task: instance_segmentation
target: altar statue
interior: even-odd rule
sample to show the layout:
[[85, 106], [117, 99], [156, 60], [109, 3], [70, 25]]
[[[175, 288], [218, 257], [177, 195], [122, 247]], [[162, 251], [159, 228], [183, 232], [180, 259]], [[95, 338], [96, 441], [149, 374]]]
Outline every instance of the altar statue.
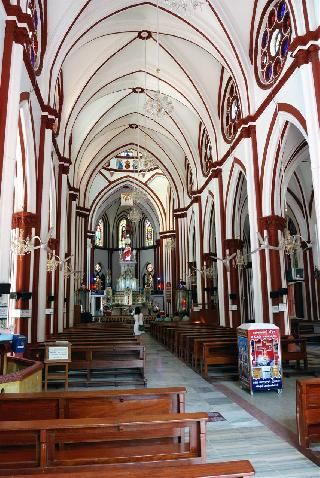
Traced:
[[122, 255], [122, 259], [125, 261], [131, 261], [132, 257], [131, 240], [128, 234], [127, 235], [125, 241], [125, 247]]

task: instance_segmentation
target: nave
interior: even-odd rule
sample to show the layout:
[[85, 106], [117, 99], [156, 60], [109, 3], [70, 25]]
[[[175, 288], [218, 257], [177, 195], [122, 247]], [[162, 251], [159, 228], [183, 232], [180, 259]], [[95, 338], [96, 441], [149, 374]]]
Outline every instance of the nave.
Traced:
[[[207, 462], [249, 459], [256, 471], [256, 478], [313, 478], [320, 477], [320, 469], [303, 455], [288, 441], [296, 437], [295, 416], [295, 377], [285, 379], [283, 393], [279, 395], [272, 391], [251, 396], [248, 392], [240, 390], [238, 382], [218, 382], [214, 384], [210, 384], [182, 362], [146, 333], [145, 341], [146, 351], [146, 374], [148, 387], [165, 387], [182, 385], [187, 388], [186, 403], [186, 412], [206, 411], [220, 413], [225, 421], [208, 422], [207, 427]], [[272, 419], [271, 416], [275, 417], [276, 425]], [[265, 414], [264, 409], [270, 411]], [[242, 408], [247, 404], [247, 409]]]

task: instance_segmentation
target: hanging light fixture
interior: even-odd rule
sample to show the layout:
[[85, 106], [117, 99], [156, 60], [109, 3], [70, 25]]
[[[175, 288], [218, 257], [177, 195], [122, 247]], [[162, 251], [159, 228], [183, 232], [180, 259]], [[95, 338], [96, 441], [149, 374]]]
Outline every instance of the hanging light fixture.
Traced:
[[[28, 236], [24, 239], [23, 236], [23, 232], [20, 228], [18, 234], [12, 239], [11, 244], [11, 250], [14, 254], [18, 256], [22, 256], [30, 253], [41, 248], [46, 248], [49, 240], [51, 237], [52, 229], [50, 229], [47, 238], [45, 242], [42, 241], [40, 237], [36, 235], [32, 237]], [[35, 241], [39, 241], [39, 245], [35, 245]]]
[[297, 250], [301, 248], [301, 240], [299, 235], [291, 235], [289, 229], [285, 229], [283, 238], [280, 240], [279, 245], [279, 249], [283, 251], [285, 254], [289, 255], [293, 255]]
[[198, 8], [204, 6], [206, 2], [203, 0], [162, 0], [163, 4], [169, 8], [169, 9], [178, 11], [179, 12], [190, 15], [193, 12]]
[[133, 223], [138, 223], [142, 218], [142, 214], [140, 210], [140, 209], [135, 206], [133, 206], [130, 211], [128, 215], [128, 219]]
[[52, 251], [49, 251], [47, 261], [47, 270], [48, 272], [52, 272], [56, 271], [58, 267], [62, 268], [62, 266], [66, 267], [66, 263], [70, 260], [72, 256], [68, 256], [65, 260], [62, 260], [59, 256], [52, 253]]
[[160, 81], [159, 42], [159, 0], [157, 0], [157, 67], [156, 71], [157, 81], [157, 92], [150, 93], [150, 97], [146, 100], [145, 109], [146, 113], [150, 116], [154, 118], [156, 117], [159, 118], [163, 117], [166, 114], [171, 114], [174, 108], [172, 101], [169, 96], [161, 93], [160, 90]]
[[[146, 112], [146, 108], [144, 108], [144, 150], [142, 154], [141, 158], [139, 162], [139, 174], [143, 173], [154, 167], [154, 163], [153, 156], [148, 152], [147, 143], [147, 135], [146, 131], [147, 129]], [[145, 40], [145, 52], [144, 83], [145, 105], [146, 105], [148, 100], [147, 93], [147, 43]]]
[[244, 256], [242, 251], [238, 249], [236, 253], [236, 255], [234, 259], [233, 265], [239, 269], [242, 269], [246, 267], [247, 263], [246, 257]]

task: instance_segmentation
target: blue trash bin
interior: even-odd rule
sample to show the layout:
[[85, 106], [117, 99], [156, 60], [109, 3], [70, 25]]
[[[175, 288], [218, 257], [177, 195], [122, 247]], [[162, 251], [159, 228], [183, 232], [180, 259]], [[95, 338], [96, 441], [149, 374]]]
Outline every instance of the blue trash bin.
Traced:
[[24, 353], [25, 351], [26, 346], [27, 342], [27, 338], [25, 336], [18, 334], [14, 334], [12, 340], [12, 352], [17, 353]]

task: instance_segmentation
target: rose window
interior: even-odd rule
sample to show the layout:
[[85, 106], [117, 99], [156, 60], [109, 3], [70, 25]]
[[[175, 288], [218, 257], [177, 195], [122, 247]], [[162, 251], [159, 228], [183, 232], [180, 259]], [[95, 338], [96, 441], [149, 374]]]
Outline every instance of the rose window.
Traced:
[[263, 21], [258, 43], [258, 62], [257, 67], [261, 84], [265, 87], [269, 85], [271, 86], [279, 76], [286, 60], [291, 40], [292, 31], [291, 24], [290, 12], [286, 1], [282, 0], [272, 6], [267, 12], [265, 21]]
[[231, 78], [227, 85], [224, 96], [223, 122], [223, 131], [224, 137], [227, 142], [231, 142], [234, 138], [236, 134], [238, 126], [238, 122], [241, 117], [241, 112], [240, 101], [238, 93], [234, 82]]
[[41, 46], [41, 14], [39, 2], [36, 0], [28, 0], [27, 13], [31, 16], [33, 24], [33, 29], [30, 35], [30, 39], [29, 52], [30, 60], [34, 70], [37, 70], [40, 64]]

